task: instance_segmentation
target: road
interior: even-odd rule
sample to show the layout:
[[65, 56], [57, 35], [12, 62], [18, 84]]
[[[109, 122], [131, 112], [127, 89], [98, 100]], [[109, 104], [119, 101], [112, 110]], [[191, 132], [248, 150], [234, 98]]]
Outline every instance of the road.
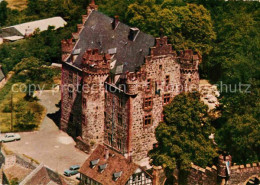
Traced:
[[[59, 130], [59, 129], [53, 121], [53, 120], [46, 116], [45, 117], [38, 131], [24, 133], [20, 133], [21, 137], [21, 140], [16, 142], [6, 143], [5, 144], [9, 150], [22, 154], [29, 156], [52, 169], [62, 174], [65, 169], [72, 165], [82, 165], [87, 158], [89, 156], [76, 148], [74, 140], [65, 133]], [[60, 93], [58, 92], [54, 94], [50, 91], [45, 91], [40, 95], [38, 95], [41, 104], [46, 107], [47, 113], [54, 113], [59, 109], [55, 106], [60, 100]]]

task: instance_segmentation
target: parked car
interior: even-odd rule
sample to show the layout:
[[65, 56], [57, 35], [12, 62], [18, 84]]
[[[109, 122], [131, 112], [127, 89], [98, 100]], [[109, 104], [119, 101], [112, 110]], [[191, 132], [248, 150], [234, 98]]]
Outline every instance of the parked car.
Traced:
[[21, 139], [20, 135], [18, 134], [12, 133], [9, 133], [5, 134], [5, 136], [0, 138], [0, 141], [3, 142], [8, 142], [17, 141]]
[[78, 171], [80, 167], [79, 165], [74, 165], [72, 166], [67, 170], [64, 171], [64, 175], [69, 177], [74, 175], [78, 174]]
[[74, 165], [70, 167], [69, 170], [79, 170], [80, 168], [80, 166], [78, 165]]

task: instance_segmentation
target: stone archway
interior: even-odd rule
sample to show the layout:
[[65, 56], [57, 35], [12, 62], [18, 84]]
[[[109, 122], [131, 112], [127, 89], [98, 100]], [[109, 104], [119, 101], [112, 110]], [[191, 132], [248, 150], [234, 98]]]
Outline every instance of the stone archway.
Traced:
[[246, 180], [246, 182], [242, 185], [259, 185], [260, 183], [260, 177], [258, 175], [254, 175], [252, 176]]

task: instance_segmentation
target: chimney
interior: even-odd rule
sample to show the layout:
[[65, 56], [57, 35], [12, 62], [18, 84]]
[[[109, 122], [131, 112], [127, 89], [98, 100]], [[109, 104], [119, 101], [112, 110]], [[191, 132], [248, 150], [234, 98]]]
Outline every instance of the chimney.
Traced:
[[98, 5], [96, 5], [94, 0], [92, 0], [88, 7], [87, 8], [87, 15], [91, 15], [89, 14], [94, 10], [98, 10]]
[[113, 21], [112, 24], [112, 29], [115, 30], [119, 23], [119, 16], [115, 16]]
[[128, 38], [130, 41], [135, 41], [135, 40], [137, 36], [140, 31], [138, 28], [130, 28], [130, 30]]

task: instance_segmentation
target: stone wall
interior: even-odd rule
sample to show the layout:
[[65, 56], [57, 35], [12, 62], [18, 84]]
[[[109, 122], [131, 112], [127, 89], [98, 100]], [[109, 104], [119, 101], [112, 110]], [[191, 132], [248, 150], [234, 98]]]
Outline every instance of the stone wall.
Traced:
[[[128, 132], [129, 126], [128, 128], [129, 118], [129, 97], [128, 97], [123, 93], [119, 91], [114, 91], [111, 86], [105, 86], [107, 87], [105, 99], [105, 137], [105, 141], [104, 141], [107, 145], [117, 149], [120, 153], [124, 154], [128, 152]], [[113, 142], [111, 137], [113, 134]]]
[[32, 169], [32, 170], [36, 168], [38, 165], [39, 164], [35, 163], [32, 159], [29, 159], [20, 155], [16, 154], [15, 153], [16, 163], [28, 169]]
[[85, 105], [82, 105], [82, 114], [86, 117], [82, 121], [82, 138], [86, 143], [91, 144], [103, 144], [104, 142], [104, 124], [105, 116], [104, 118], [105, 106], [105, 92], [104, 83], [108, 75], [87, 75], [87, 73], [84, 77], [84, 84], [87, 89], [84, 89], [83, 96], [82, 94], [83, 97], [86, 101]]
[[[66, 132], [70, 135], [75, 138], [78, 136], [81, 136], [81, 114], [82, 110], [81, 103], [82, 99], [81, 94], [82, 81], [81, 72], [76, 70], [69, 66], [64, 63], [62, 67], [62, 77], [61, 98], [61, 118], [60, 129]], [[70, 92], [68, 91], [72, 91], [72, 96], [71, 98], [69, 94]]]
[[[148, 151], [152, 149], [154, 143], [156, 143], [155, 134], [155, 129], [162, 120], [163, 106], [168, 103], [164, 103], [164, 96], [169, 95], [171, 100], [179, 93], [177, 88], [180, 84], [180, 65], [176, 61], [174, 55], [166, 55], [164, 56], [157, 56], [147, 60], [141, 70], [143, 72], [142, 76], [138, 78], [138, 91], [137, 96], [133, 99], [132, 126], [133, 132], [131, 142], [133, 152], [132, 156], [134, 161], [139, 161], [147, 156]], [[144, 102], [145, 98], [152, 98], [152, 104], [151, 108], [147, 109], [144, 106]], [[145, 116], [149, 116], [150, 114], [153, 122], [149, 125], [145, 125], [144, 122]], [[169, 84], [167, 87], [166, 80], [167, 75], [169, 80]], [[148, 90], [147, 85], [149, 79], [150, 81], [150, 87]]]
[[[188, 177], [181, 177], [180, 176], [180, 181], [182, 181], [183, 182], [179, 184], [184, 184], [184, 183], [188, 185], [200, 184], [207, 185], [217, 185], [217, 169], [215, 166], [211, 167], [207, 167], [206, 169], [200, 167], [193, 164], [192, 164], [191, 168], [189, 172]], [[185, 179], [181, 179], [182, 178], [187, 178]]]
[[[222, 180], [221, 177], [219, 177], [217, 173], [217, 169], [215, 166], [211, 167], [212, 168], [208, 167], [205, 169], [200, 167], [192, 164], [189, 175], [186, 178], [186, 182], [184, 183], [180, 183], [178, 184], [192, 185], [196, 184], [207, 185], [216, 185], [221, 184]], [[231, 170], [230, 177], [226, 179], [226, 184], [229, 185], [245, 185], [251, 177], [256, 177], [260, 178], [260, 163], [252, 163], [254, 164], [240, 165], [231, 166]]]
[[236, 165], [231, 167], [231, 175], [229, 179], [227, 184], [234, 185], [242, 185], [249, 180], [249, 178], [253, 177], [258, 177], [260, 181], [260, 162], [257, 163], [255, 163], [243, 165]]

